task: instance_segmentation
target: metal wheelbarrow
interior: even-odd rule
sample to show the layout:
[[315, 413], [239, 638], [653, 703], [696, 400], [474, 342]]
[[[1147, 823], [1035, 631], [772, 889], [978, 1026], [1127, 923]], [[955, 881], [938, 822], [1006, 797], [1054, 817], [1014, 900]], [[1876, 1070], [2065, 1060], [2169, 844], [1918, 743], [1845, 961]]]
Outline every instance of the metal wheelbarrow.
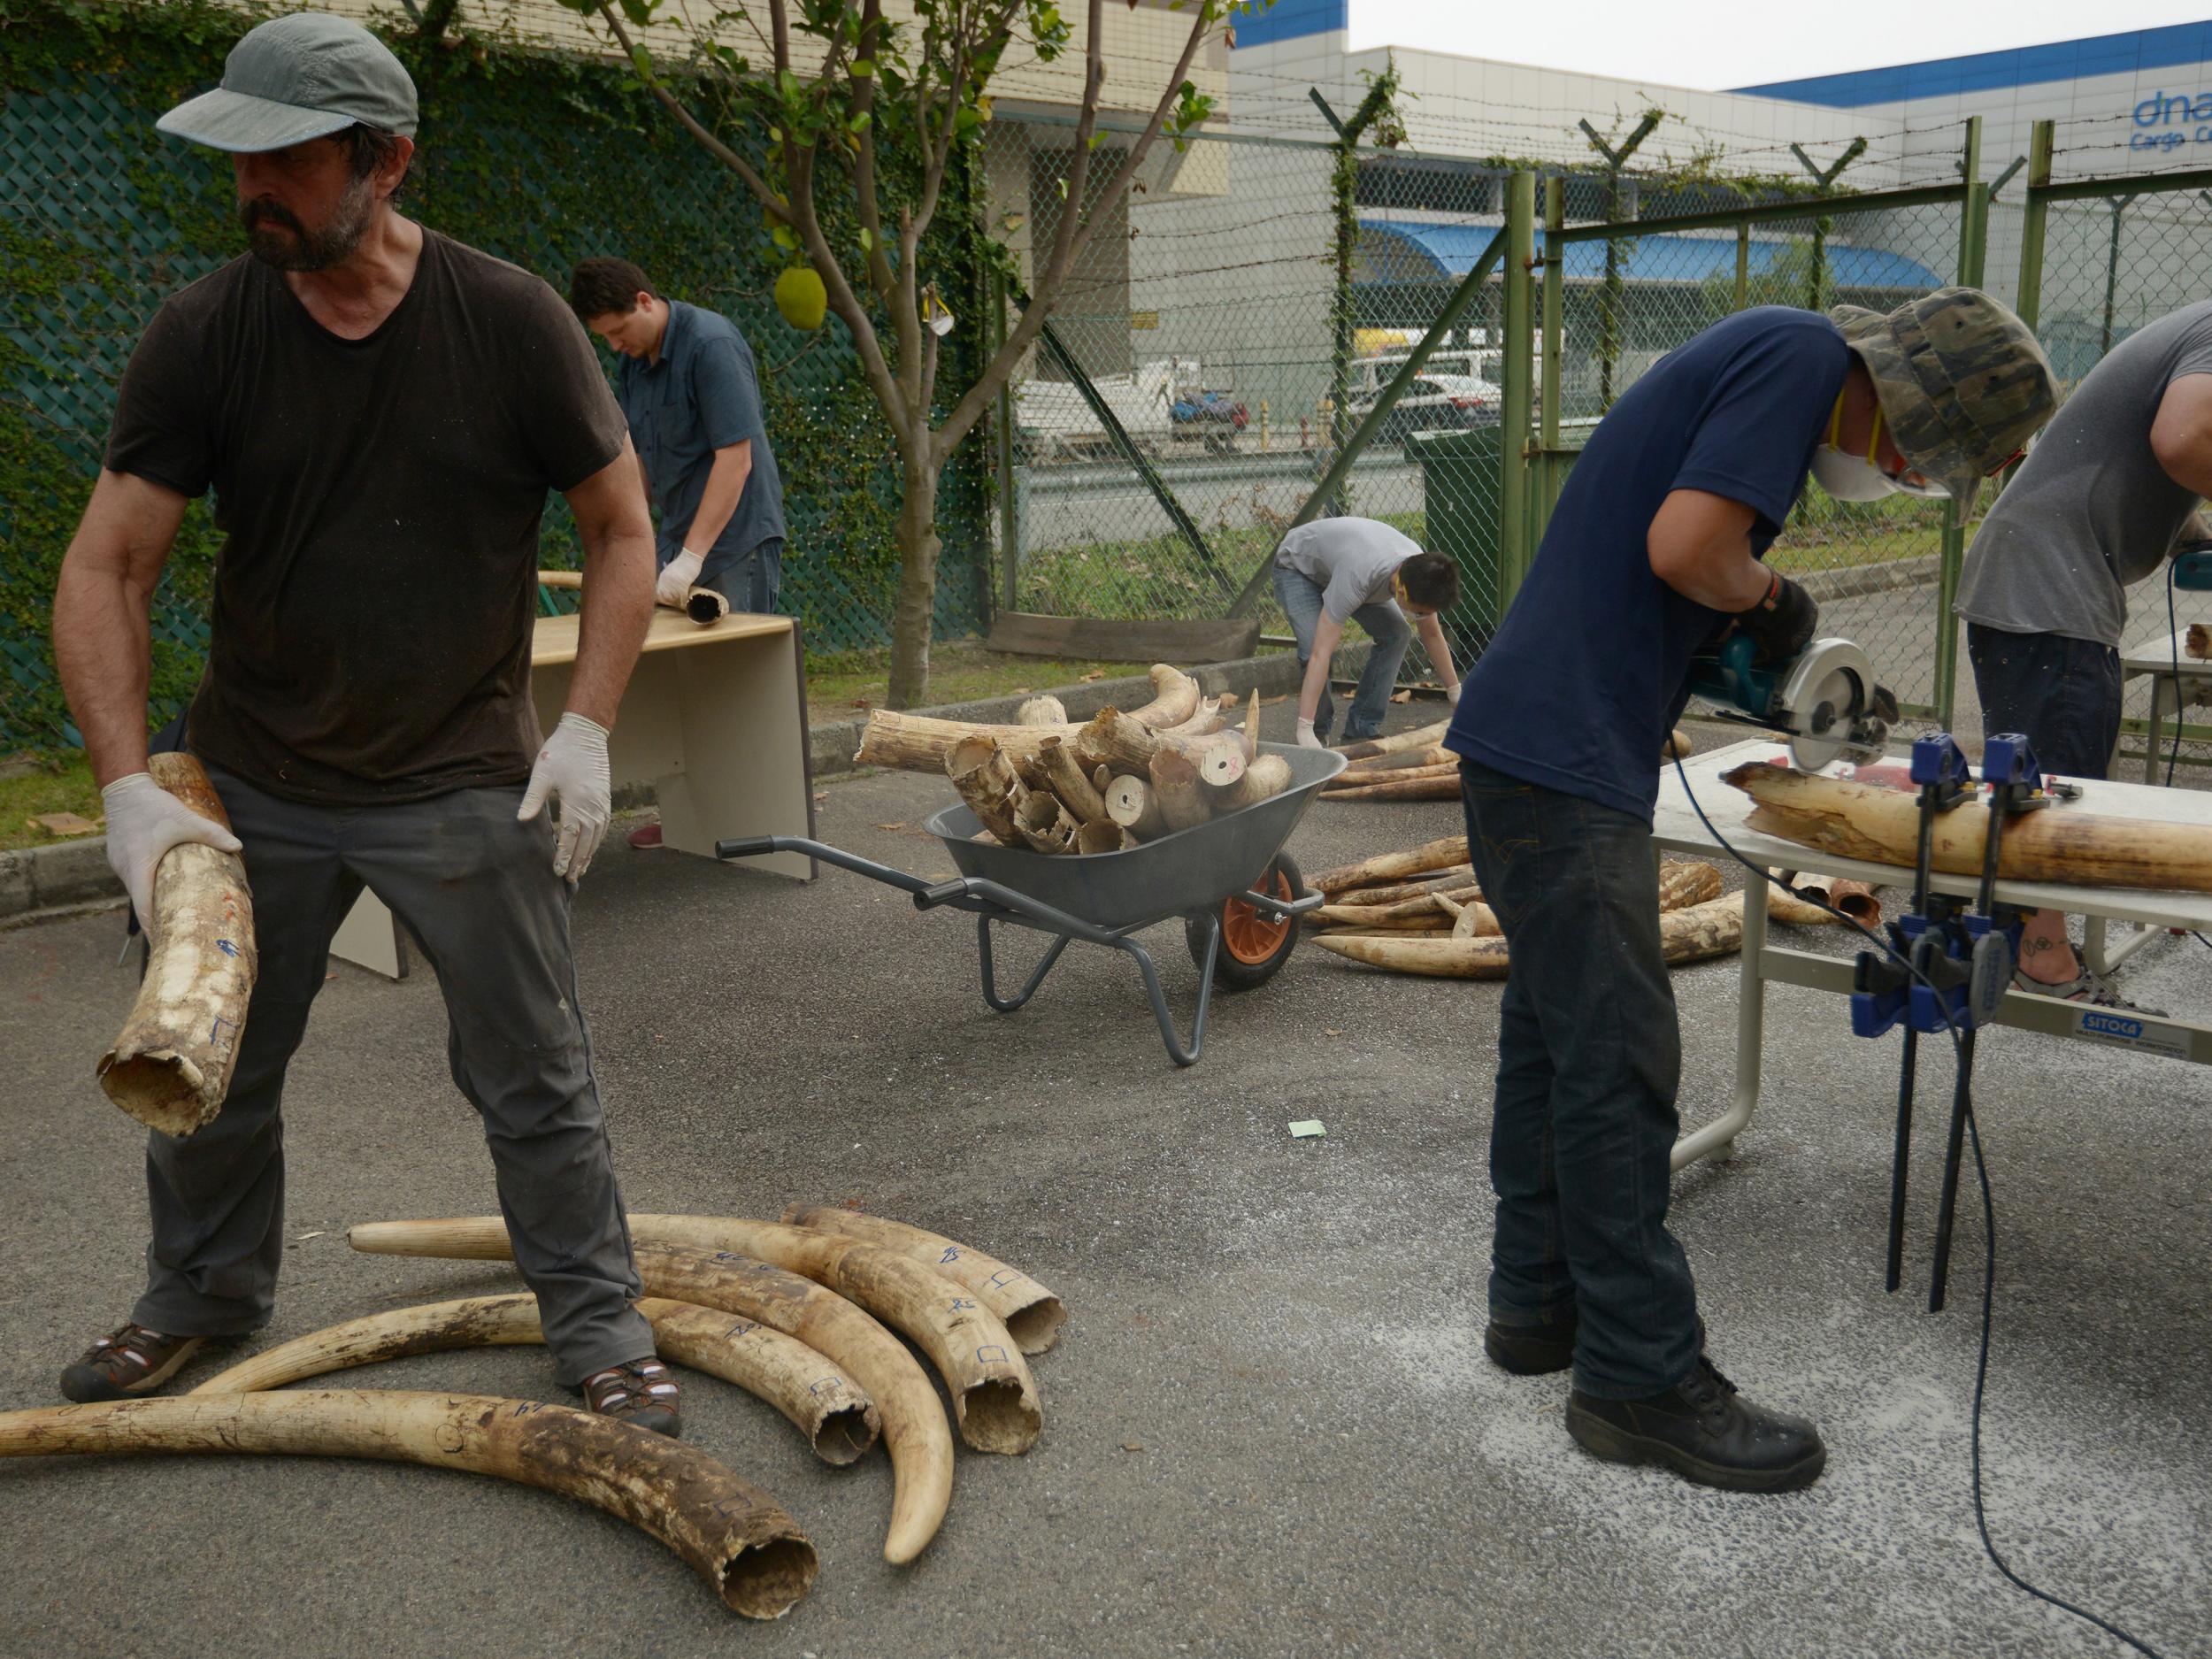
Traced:
[[[1178, 1066], [1193, 1064], [1202, 1051], [1212, 990], [1255, 988], [1279, 972], [1297, 942], [1296, 918], [1323, 904], [1324, 895], [1303, 893], [1301, 872], [1282, 848], [1321, 787], [1348, 764], [1334, 751], [1263, 743], [1292, 766], [1292, 785], [1279, 795], [1120, 852], [1085, 856], [1051, 855], [974, 840], [983, 826], [964, 803], [946, 807], [927, 818], [925, 827], [941, 840], [960, 876], [937, 883], [807, 838], [775, 836], [717, 841], [717, 856], [732, 859], [782, 851], [803, 854], [907, 891], [919, 911], [949, 907], [977, 915], [983, 997], [998, 1012], [1011, 1013], [1028, 1002], [1072, 940], [1119, 949], [1136, 962], [1167, 1053]], [[1153, 955], [1129, 936], [1179, 916], [1201, 980], [1189, 1043], [1182, 1042], [1164, 998]], [[1001, 995], [995, 973], [992, 926], [998, 921], [1054, 936], [1043, 956], [1017, 995]]]

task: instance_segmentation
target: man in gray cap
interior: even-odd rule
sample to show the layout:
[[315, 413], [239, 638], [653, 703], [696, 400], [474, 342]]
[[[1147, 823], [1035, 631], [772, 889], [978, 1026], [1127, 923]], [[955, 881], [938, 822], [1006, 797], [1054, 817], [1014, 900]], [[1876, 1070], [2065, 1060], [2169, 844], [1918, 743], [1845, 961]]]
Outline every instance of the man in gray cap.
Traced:
[[1749, 638], [1761, 661], [1779, 666], [1803, 651], [1818, 620], [1814, 599], [1764, 561], [1810, 474], [1830, 495], [1855, 499], [1906, 490], [1967, 501], [2050, 415], [2055, 401], [2049, 365], [2021, 320], [1982, 293], [1952, 288], [1883, 314], [1842, 306], [1828, 316], [1770, 306], [1735, 314], [1674, 349], [1631, 386], [1592, 434], [1562, 493], [1531, 569], [1492, 645], [1467, 676], [1446, 745], [1462, 757], [1463, 804], [1474, 870], [1513, 956], [1498, 1028], [1490, 1171], [1496, 1200], [1485, 1350], [1506, 1371], [1574, 1374], [1563, 1419], [1569, 1435], [1598, 1458], [1664, 1465], [1691, 1480], [1728, 1490], [1776, 1492], [1809, 1486], [1824, 1468], [1825, 1447], [1811, 1422], [1747, 1401], [1709, 1360], [1688, 1257], [1666, 1225], [1681, 1041], [1662, 943], [1651, 826], [1663, 741], [1686, 703], [1693, 655], [1732, 631]]
[[[583, 331], [543, 281], [403, 219], [393, 205], [414, 154], [415, 88], [392, 53], [353, 22], [303, 12], [261, 24], [232, 50], [220, 87], [165, 114], [160, 130], [230, 154], [250, 252], [165, 301], [125, 373], [103, 469], [62, 569], [53, 611], [58, 665], [106, 802], [109, 855], [143, 921], [161, 856], [187, 841], [241, 851], [255, 896], [259, 971], [223, 1112], [191, 1138], [150, 1137], [148, 1286], [127, 1320], [63, 1372], [63, 1392], [79, 1402], [146, 1393], [171, 1378], [203, 1340], [250, 1333], [270, 1320], [282, 1245], [281, 1091], [339, 923], [365, 885], [409, 926], [438, 974], [449, 1010], [451, 1076], [483, 1117], [503, 1216], [562, 1380], [595, 1409], [670, 1434], [679, 1431], [676, 1386], [654, 1355], [578, 1002], [570, 937], [571, 898], [611, 811], [607, 737], [652, 609], [654, 538], [626, 426]], [[213, 488], [225, 540], [215, 571], [209, 664], [188, 715], [187, 747], [207, 765], [236, 837], [165, 794], [147, 775], [148, 603], [188, 503]], [[540, 521], [549, 488], [566, 495], [584, 544], [588, 600], [567, 711], [541, 741], [528, 691]]]

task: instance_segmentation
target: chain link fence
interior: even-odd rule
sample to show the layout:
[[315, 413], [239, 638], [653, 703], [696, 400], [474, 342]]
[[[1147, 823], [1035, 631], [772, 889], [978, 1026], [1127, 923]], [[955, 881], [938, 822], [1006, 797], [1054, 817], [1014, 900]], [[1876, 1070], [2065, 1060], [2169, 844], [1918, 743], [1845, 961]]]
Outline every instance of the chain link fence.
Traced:
[[[739, 325], [757, 353], [770, 439], [782, 467], [790, 541], [780, 605], [804, 623], [810, 653], [887, 644], [898, 565], [891, 535], [899, 488], [893, 442], [841, 327], [803, 334], [781, 321], [771, 291], [782, 264], [744, 189], [613, 70], [551, 60], [518, 48], [488, 48], [484, 63], [392, 36], [421, 88], [425, 125], [404, 209], [424, 223], [540, 274], [563, 293], [576, 259], [609, 253], [634, 259], [666, 294], [723, 312]], [[229, 169], [219, 157], [155, 134], [153, 119], [180, 96], [214, 81], [231, 37], [198, 42], [120, 10], [89, 33], [58, 7], [0, 32], [0, 754], [77, 747], [54, 674], [46, 627], [61, 556], [96, 473], [120, 376], [141, 333], [163, 298], [237, 254]], [[205, 657], [209, 579], [219, 537], [203, 502], [193, 508], [153, 606], [152, 718], [164, 721], [188, 698]], [[987, 611], [987, 456], [979, 442], [954, 463], [940, 492], [939, 633], [971, 634]], [[541, 549], [545, 565], [572, 568], [579, 551], [564, 502], [550, 496]], [[955, 334], [953, 376], [972, 372], [976, 330]], [[545, 609], [573, 609], [574, 595], [540, 590]]]

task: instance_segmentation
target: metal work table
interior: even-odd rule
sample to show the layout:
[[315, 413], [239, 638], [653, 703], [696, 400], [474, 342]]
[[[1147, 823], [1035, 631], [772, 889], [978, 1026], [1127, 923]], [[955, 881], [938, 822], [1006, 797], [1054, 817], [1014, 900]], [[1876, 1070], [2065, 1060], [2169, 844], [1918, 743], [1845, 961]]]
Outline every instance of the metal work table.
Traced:
[[[1829, 955], [1778, 946], [1768, 941], [1768, 883], [1747, 879], [1735, 1088], [1732, 1102], [1722, 1117], [1679, 1138], [1672, 1154], [1674, 1169], [1717, 1153], [1725, 1157], [1757, 1106], [1761, 1083], [1764, 989], [1770, 981], [1849, 995], [1855, 953]], [[1748, 859], [1771, 867], [1850, 878], [1880, 886], [1910, 886], [1910, 869], [1839, 856], [1748, 829], [1744, 823], [1754, 804], [1747, 795], [1721, 781], [1721, 773], [1746, 761], [1768, 761], [1785, 753], [1782, 745], [1748, 740], [1685, 762], [1695, 799], [1719, 833]], [[2008, 991], [1993, 1023], [2196, 1063], [2212, 1063], [2212, 1027], [2180, 1019], [2127, 1014], [2015, 991]], [[1998, 902], [2093, 915], [2162, 926], [2212, 930], [2212, 894], [2180, 893], [2000, 879], [1994, 890]], [[2083, 781], [2080, 800], [2043, 810], [2130, 819], [2176, 821], [2212, 829], [2212, 793], [2158, 788], [2138, 784]], [[1732, 862], [1694, 810], [1671, 764], [1664, 768], [1653, 823], [1658, 847]], [[1937, 872], [1932, 883], [1939, 892], [1972, 896], [1978, 886], [1976, 877]], [[1844, 1009], [1835, 1013], [1839, 1037], [1849, 1033]], [[1839, 942], [1862, 943], [1856, 935], [1835, 929]]]
[[2145, 784], [2158, 784], [2163, 773], [2165, 749], [2170, 739], [2162, 738], [2162, 726], [2169, 715], [2180, 725], [2184, 709], [2193, 703], [2201, 705], [2212, 702], [2212, 661], [2193, 658], [2186, 653], [2186, 628], [2173, 635], [2163, 634], [2125, 649], [2120, 654], [2123, 687], [2134, 678], [2147, 675], [2152, 678], [2152, 705], [2148, 718], [2144, 778]]

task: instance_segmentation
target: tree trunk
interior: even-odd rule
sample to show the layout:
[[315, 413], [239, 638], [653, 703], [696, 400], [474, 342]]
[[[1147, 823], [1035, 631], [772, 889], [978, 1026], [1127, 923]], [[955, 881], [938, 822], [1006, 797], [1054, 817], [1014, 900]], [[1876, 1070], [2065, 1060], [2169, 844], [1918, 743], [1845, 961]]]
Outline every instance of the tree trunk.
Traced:
[[933, 467], [917, 464], [902, 442], [902, 503], [894, 531], [900, 558], [887, 703], [894, 710], [918, 706], [926, 701], [934, 606], [936, 566], [941, 546], [935, 518], [937, 474]]

